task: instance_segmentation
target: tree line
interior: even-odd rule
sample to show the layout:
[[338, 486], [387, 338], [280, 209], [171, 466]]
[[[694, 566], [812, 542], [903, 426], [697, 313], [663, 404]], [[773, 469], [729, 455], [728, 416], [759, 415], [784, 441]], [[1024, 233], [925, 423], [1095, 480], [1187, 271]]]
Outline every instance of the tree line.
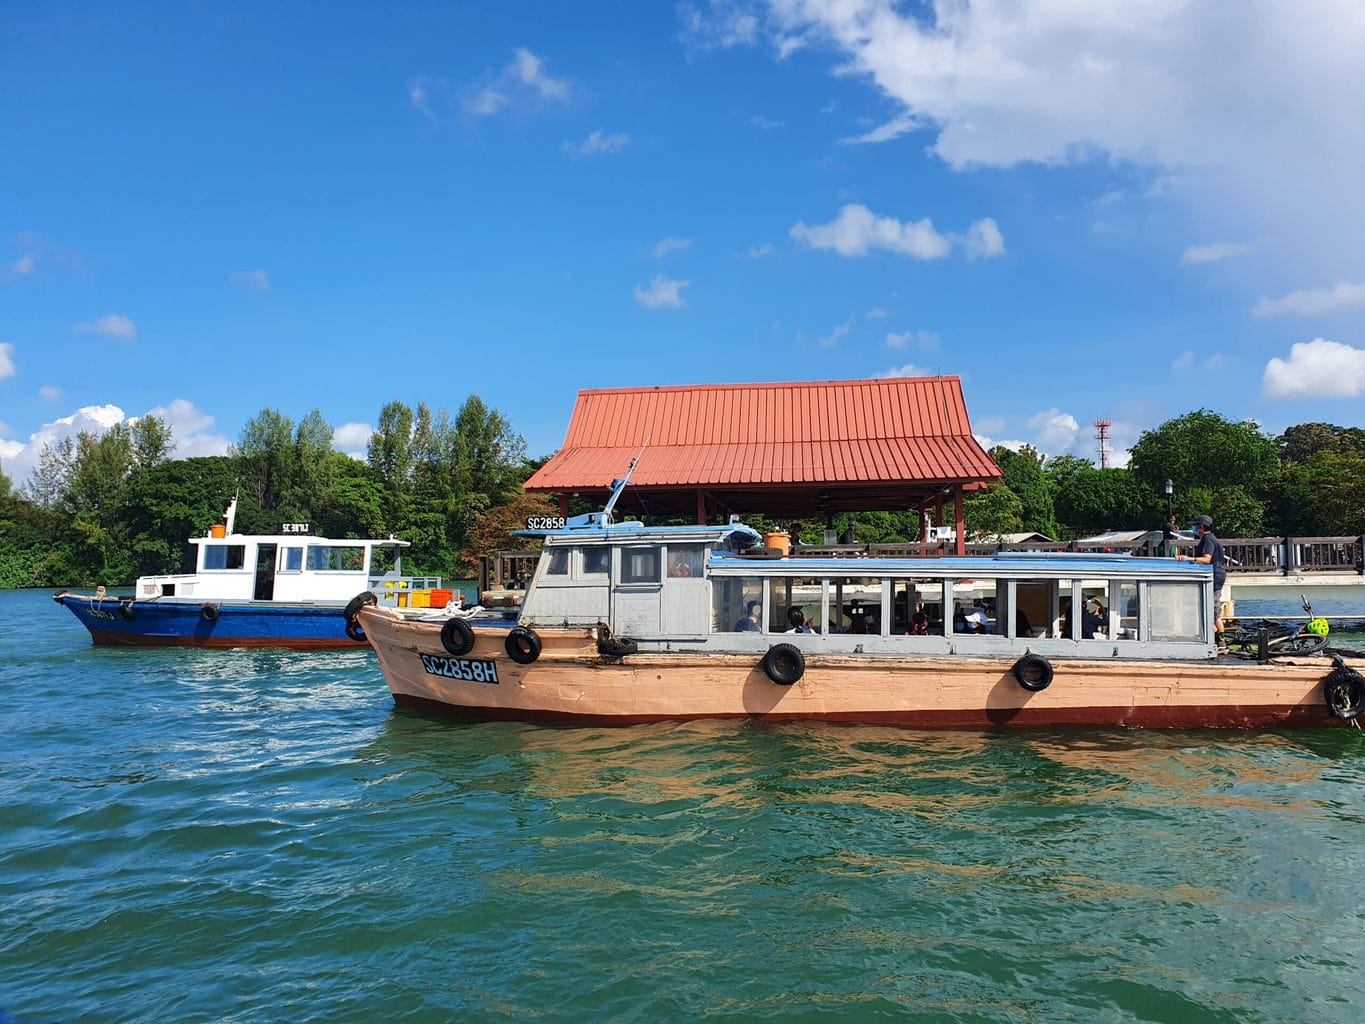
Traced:
[[[102, 433], [84, 432], [43, 449], [31, 478], [18, 487], [0, 470], [0, 588], [127, 583], [142, 575], [186, 571], [187, 537], [203, 535], [238, 495], [237, 529], [244, 533], [276, 533], [282, 522], [313, 522], [321, 535], [338, 538], [397, 536], [412, 543], [404, 564], [415, 573], [453, 578], [472, 575], [484, 554], [518, 545], [511, 535], [528, 517], [553, 511], [546, 496], [525, 494], [521, 484], [545, 460], [528, 460], [524, 441], [501, 413], [470, 395], [454, 415], [396, 401], [384, 404], [363, 461], [333, 450], [334, 429], [316, 409], [297, 422], [269, 407], [248, 422], [227, 455], [173, 460], [171, 431], [154, 415], [120, 424]], [[1172, 481], [1171, 508], [1182, 527], [1198, 514], [1210, 514], [1221, 536], [1358, 535], [1365, 531], [1365, 430], [1318, 423], [1295, 425], [1277, 437], [1201, 408], [1143, 433], [1132, 448], [1128, 467], [1100, 469], [1073, 454], [1049, 458], [1032, 449], [991, 448], [1003, 478], [965, 499], [966, 527], [975, 537], [1035, 531], [1061, 541], [1113, 529], [1158, 529], [1167, 519], [1166, 479]], [[864, 512], [838, 518], [837, 529], [852, 528], [858, 542], [904, 542], [918, 539], [920, 516], [910, 512]], [[752, 525], [791, 527], [805, 543], [820, 543], [825, 524], [781, 523], [756, 517]]]

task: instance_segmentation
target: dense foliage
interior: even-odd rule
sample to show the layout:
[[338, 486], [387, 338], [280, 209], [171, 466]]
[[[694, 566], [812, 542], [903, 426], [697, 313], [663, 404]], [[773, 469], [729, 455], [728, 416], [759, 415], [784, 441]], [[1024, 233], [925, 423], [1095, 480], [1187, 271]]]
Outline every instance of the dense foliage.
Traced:
[[[383, 405], [364, 462], [333, 450], [333, 429], [316, 409], [297, 422], [269, 407], [244, 425], [229, 455], [174, 460], [167, 425], [152, 415], [98, 433], [83, 433], [44, 449], [30, 480], [20, 483], [0, 472], [0, 587], [124, 584], [143, 574], [183, 571], [187, 537], [204, 534], [238, 495], [237, 529], [247, 533], [274, 533], [282, 522], [311, 522], [326, 537], [399, 536], [413, 544], [404, 561], [413, 572], [450, 577], [471, 575], [481, 555], [522, 545], [512, 534], [530, 516], [554, 511], [547, 498], [525, 494], [520, 485], [540, 463], [527, 460], [524, 442], [502, 414], [471, 395], [454, 415], [396, 401]], [[1196, 514], [1211, 514], [1221, 536], [1296, 535], [1358, 535], [1365, 532], [1365, 430], [1315, 423], [1292, 426], [1277, 438], [1263, 434], [1254, 423], [1232, 421], [1199, 409], [1143, 433], [1132, 449], [1129, 468], [1100, 469], [1078, 456], [1045, 457], [1034, 449], [991, 449], [1003, 479], [967, 497], [964, 510], [968, 531], [979, 538], [1030, 530], [1063, 540], [1112, 529], [1158, 529], [1168, 515], [1164, 481], [1172, 481], [1171, 508], [1183, 526]], [[860, 542], [902, 543], [919, 538], [918, 513], [878, 511], [837, 517], [833, 527]], [[789, 528], [805, 543], [821, 543], [826, 524], [753, 519], [759, 529]]]

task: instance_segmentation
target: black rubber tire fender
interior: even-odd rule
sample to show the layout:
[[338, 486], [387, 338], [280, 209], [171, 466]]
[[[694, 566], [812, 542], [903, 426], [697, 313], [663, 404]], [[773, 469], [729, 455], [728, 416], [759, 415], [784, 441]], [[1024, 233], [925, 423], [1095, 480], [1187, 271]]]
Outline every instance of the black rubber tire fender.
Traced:
[[442, 645], [450, 656], [461, 657], [467, 654], [473, 649], [475, 642], [474, 632], [468, 622], [461, 618], [454, 617], [447, 620], [443, 625], [440, 633]]
[[206, 621], [211, 623], [217, 621], [220, 616], [220, 609], [218, 604], [211, 602], [206, 602], [201, 607], [201, 617]]
[[774, 645], [764, 654], [761, 665], [766, 675], [773, 683], [784, 686], [790, 686], [802, 678], [806, 666], [805, 657], [802, 651], [794, 644], [783, 642]]
[[352, 598], [345, 607], [343, 614], [344, 619], [349, 623], [353, 621], [361, 608], [368, 605], [378, 604], [376, 596], [371, 591], [364, 591]]
[[119, 601], [117, 613], [119, 618], [125, 621], [131, 620], [134, 616], [135, 612], [133, 599], [129, 598], [124, 598]]
[[537, 660], [542, 650], [542, 642], [538, 635], [530, 628], [518, 625], [510, 630], [504, 644], [506, 652], [511, 659], [519, 664], [528, 665]]
[[1047, 688], [1053, 682], [1054, 672], [1052, 665], [1045, 657], [1035, 654], [1026, 654], [1014, 664], [1013, 671], [1015, 679], [1022, 688], [1031, 692], [1038, 692]]
[[1344, 721], [1355, 719], [1365, 707], [1365, 678], [1356, 670], [1343, 664], [1337, 667], [1324, 678], [1324, 699], [1329, 712], [1335, 717]]

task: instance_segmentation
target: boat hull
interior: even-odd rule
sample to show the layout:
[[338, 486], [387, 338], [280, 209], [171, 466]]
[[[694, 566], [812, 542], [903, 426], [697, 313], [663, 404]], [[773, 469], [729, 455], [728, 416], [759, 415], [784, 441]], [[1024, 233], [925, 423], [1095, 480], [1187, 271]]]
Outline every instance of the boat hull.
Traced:
[[[89, 631], [95, 645], [143, 647], [162, 646], [218, 648], [263, 647], [301, 650], [363, 648], [366, 644], [346, 637], [343, 607], [327, 605], [297, 605], [256, 602], [241, 603], [215, 602], [216, 619], [205, 614], [203, 603], [134, 600], [129, 606], [112, 597], [99, 600], [87, 596], [60, 594], [54, 599], [71, 611]], [[125, 616], [122, 607], [131, 607], [131, 615]]]
[[[359, 617], [375, 649], [397, 705], [464, 718], [620, 725], [695, 718], [754, 718], [773, 721], [810, 720], [932, 728], [1069, 725], [1156, 728], [1260, 728], [1341, 725], [1326, 709], [1322, 684], [1332, 665], [1324, 659], [1305, 659], [1299, 664], [1200, 662], [1055, 660], [1055, 679], [1044, 691], [1027, 691], [1015, 680], [1012, 662], [993, 658], [824, 654], [808, 650], [804, 675], [790, 687], [773, 684], [754, 655], [695, 652], [634, 654], [618, 660], [600, 657], [591, 629], [537, 630], [543, 646], [539, 659], [525, 666], [510, 659], [503, 647], [506, 631], [475, 629], [475, 647], [462, 659], [451, 659], [442, 646], [438, 626], [403, 621], [380, 610], [365, 609]], [[474, 662], [492, 666], [496, 682], [456, 678]]]

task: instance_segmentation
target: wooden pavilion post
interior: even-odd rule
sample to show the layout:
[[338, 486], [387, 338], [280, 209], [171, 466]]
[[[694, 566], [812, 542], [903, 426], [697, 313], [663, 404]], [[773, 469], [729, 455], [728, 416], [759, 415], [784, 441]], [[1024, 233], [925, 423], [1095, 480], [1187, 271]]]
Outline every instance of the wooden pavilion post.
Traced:
[[707, 523], [705, 492], [699, 488], [696, 492], [696, 525], [704, 525]]
[[955, 554], [959, 556], [965, 555], [965, 533], [963, 495], [963, 486], [959, 483], [954, 488], [955, 524], [956, 537], [955, 544]]
[[569, 496], [566, 492], [559, 495], [559, 510], [561, 515], [567, 518], [569, 513]]

